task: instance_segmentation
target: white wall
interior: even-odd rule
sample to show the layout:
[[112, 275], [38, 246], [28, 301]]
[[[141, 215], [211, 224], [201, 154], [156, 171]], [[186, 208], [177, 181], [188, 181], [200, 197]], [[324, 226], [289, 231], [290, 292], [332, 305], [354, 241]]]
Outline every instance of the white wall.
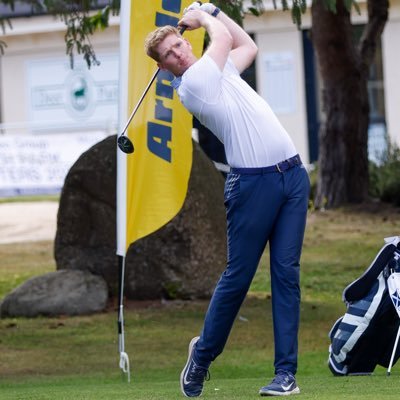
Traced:
[[387, 24], [383, 35], [382, 48], [383, 48], [385, 96], [385, 102], [387, 129], [392, 140], [400, 146], [400, 46], [399, 42], [400, 38], [400, 12], [399, 8], [395, 9], [392, 6], [391, 11], [390, 23]]
[[[307, 126], [306, 99], [304, 77], [302, 34], [292, 22], [289, 12], [274, 12], [266, 13], [261, 17], [249, 16], [245, 21], [245, 29], [250, 32], [254, 32], [259, 51], [257, 58], [257, 90], [269, 103], [281, 122], [292, 138], [299, 153], [304, 162], [309, 163], [308, 135]], [[307, 26], [309, 19], [308, 13], [304, 18], [303, 25]]]
[[259, 44], [259, 54], [257, 60], [257, 78], [258, 92], [265, 98], [276, 113], [279, 119], [292, 138], [301, 157], [307, 163], [309, 159], [306, 114], [304, 76], [302, 50], [302, 44], [301, 33], [294, 29], [289, 31], [273, 31], [257, 34], [257, 41]]
[[[64, 124], [67, 132], [85, 126], [96, 130], [96, 119], [102, 119], [101, 124], [106, 125], [106, 118], [102, 118], [102, 111], [96, 102], [96, 110], [91, 110], [91, 115], [74, 113], [67, 103], [64, 107], [48, 107], [40, 112], [34, 111], [32, 93], [33, 80], [41, 74], [41, 83], [46, 90], [53, 86], [66, 86], [72, 74], [80, 74], [93, 84], [93, 88], [97, 90], [100, 74], [102, 82], [109, 80], [118, 81], [119, 28], [114, 19], [110, 28], [97, 34], [91, 39], [96, 53], [101, 60], [103, 56], [103, 66], [98, 67], [93, 66], [89, 71], [81, 55], [75, 55], [75, 72], [69, 69], [69, 59], [65, 52], [65, 26], [51, 17], [20, 18], [13, 21], [13, 29], [7, 32], [6, 36], [1, 37], [7, 44], [5, 55], [0, 58], [1, 78], [0, 102], [2, 123], [14, 132], [19, 133], [35, 130], [36, 123], [44, 128], [48, 125], [48, 130], [61, 131]], [[108, 106], [117, 121], [118, 116], [117, 102], [112, 109]], [[100, 72], [108, 66], [108, 73]], [[41, 114], [45, 120], [39, 122]], [[110, 67], [116, 70], [110, 72]]]

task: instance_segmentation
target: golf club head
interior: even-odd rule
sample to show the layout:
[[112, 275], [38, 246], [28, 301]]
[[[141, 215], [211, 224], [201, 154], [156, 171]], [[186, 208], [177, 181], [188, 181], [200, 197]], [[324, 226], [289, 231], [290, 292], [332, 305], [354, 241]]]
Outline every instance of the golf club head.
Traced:
[[134, 148], [133, 144], [129, 138], [126, 136], [122, 135], [117, 139], [118, 146], [122, 152], [129, 154], [134, 152]]

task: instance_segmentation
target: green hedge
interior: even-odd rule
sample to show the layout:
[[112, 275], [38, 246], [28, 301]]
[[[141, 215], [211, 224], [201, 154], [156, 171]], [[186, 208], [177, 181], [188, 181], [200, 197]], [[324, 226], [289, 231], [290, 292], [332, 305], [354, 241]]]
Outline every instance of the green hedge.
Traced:
[[370, 161], [369, 168], [370, 179], [369, 184], [369, 193], [371, 197], [378, 198], [383, 201], [392, 203], [400, 207], [400, 150], [396, 145], [390, 144], [388, 150], [381, 158], [379, 165]]

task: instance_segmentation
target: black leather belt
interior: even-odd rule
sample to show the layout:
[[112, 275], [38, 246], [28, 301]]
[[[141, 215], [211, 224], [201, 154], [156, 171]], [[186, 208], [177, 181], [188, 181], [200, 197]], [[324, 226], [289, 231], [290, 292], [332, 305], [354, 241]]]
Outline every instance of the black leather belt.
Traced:
[[275, 172], [279, 172], [281, 173], [297, 165], [301, 165], [302, 163], [299, 155], [297, 153], [296, 155], [286, 160], [280, 162], [274, 165], [266, 167], [236, 168], [231, 168], [230, 172], [238, 174], [261, 174]]

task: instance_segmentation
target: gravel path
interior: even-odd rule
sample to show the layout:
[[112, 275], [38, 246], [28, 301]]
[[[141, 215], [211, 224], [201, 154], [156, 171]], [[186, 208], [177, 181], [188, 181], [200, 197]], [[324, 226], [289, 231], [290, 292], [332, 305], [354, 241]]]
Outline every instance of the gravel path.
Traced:
[[56, 231], [56, 221], [58, 206], [58, 202], [46, 201], [41, 202], [0, 203], [0, 244], [33, 241], [54, 240]]

